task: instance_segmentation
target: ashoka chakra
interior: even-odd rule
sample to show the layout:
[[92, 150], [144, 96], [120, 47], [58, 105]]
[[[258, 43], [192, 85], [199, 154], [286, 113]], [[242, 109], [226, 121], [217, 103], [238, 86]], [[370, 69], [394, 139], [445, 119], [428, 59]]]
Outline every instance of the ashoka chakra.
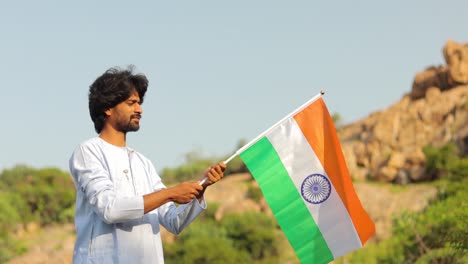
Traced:
[[324, 175], [318, 174], [313, 174], [306, 177], [301, 186], [301, 193], [303, 198], [308, 202], [314, 204], [319, 204], [327, 200], [330, 195], [331, 191], [331, 186], [330, 182]]

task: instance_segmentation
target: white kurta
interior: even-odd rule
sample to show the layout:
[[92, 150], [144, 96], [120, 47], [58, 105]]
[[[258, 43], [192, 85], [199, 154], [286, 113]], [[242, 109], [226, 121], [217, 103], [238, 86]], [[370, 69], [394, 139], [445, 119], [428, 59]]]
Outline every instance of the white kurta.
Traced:
[[178, 234], [206, 208], [205, 200], [200, 204], [196, 199], [187, 204], [177, 206], [171, 202], [167, 203], [147, 214], [144, 214], [144, 206], [143, 195], [166, 188], [151, 162], [141, 154], [127, 147], [117, 147], [106, 142], [97, 136], [86, 141], [77, 148], [70, 159], [70, 169], [76, 188], [76, 204], [75, 225], [77, 236], [73, 257], [73, 263], [164, 263], [163, 252], [159, 224], [163, 225], [170, 232]]

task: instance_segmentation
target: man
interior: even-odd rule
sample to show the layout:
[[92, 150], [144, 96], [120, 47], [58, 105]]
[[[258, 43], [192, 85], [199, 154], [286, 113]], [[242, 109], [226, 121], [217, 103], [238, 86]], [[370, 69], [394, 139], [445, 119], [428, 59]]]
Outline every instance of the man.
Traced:
[[76, 207], [75, 224], [77, 236], [73, 257], [73, 263], [164, 263], [159, 224], [163, 225], [170, 232], [178, 234], [200, 214], [206, 207], [203, 195], [208, 186], [220, 180], [226, 167], [222, 162], [207, 169], [202, 178], [207, 178], [203, 181], [184, 182], [168, 189], [162, 182], [151, 162], [140, 153], [127, 146], [126, 141], [126, 133], [139, 130], [142, 111], [141, 105], [148, 85], [148, 80], [144, 75], [132, 73], [132, 69], [124, 70], [111, 68], [95, 80], [89, 91], [89, 110], [95, 129], [99, 136], [90, 139], [79, 145], [70, 158], [70, 169], [76, 188]]

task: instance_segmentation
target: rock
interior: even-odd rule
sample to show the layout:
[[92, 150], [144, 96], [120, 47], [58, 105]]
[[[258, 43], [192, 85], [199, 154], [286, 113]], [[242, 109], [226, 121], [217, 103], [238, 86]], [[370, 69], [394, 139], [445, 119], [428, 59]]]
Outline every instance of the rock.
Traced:
[[402, 168], [405, 164], [405, 156], [403, 153], [399, 152], [393, 152], [389, 158], [387, 166], [393, 168]]
[[363, 167], [356, 167], [352, 172], [351, 176], [353, 180], [358, 181], [363, 181], [368, 180], [368, 176], [370, 172], [371, 171], [367, 168]]
[[444, 47], [443, 50], [444, 57], [449, 69], [448, 73], [448, 77], [449, 83], [453, 85], [468, 84], [468, 44], [460, 44], [453, 41], [449, 40]]
[[439, 88], [434, 86], [432, 86], [428, 88], [426, 92], [425, 97], [427, 103], [430, 104], [436, 103], [436, 102], [440, 97], [441, 92]]
[[394, 181], [397, 175], [398, 171], [397, 169], [392, 167], [385, 166], [381, 168], [380, 169], [377, 173], [377, 177], [376, 177], [378, 181], [389, 182], [390, 182]]
[[395, 119], [393, 115], [383, 115], [379, 121], [375, 124], [374, 131], [374, 136], [378, 141], [383, 142], [392, 142], [394, 138], [393, 135], [393, 126]]
[[[353, 152], [354, 150], [354, 155], [356, 164], [357, 166], [356, 167], [369, 167], [370, 163], [369, 157], [365, 144], [362, 144], [364, 143], [357, 141], [352, 147]], [[346, 145], [342, 146], [344, 147], [348, 146]], [[347, 152], [345, 155], [348, 154]], [[349, 154], [352, 155], [352, 154], [353, 153]], [[353, 167], [354, 169], [354, 166], [352, 166]]]
[[426, 172], [426, 170], [423, 163], [423, 165], [416, 166], [418, 165], [416, 165], [410, 166], [408, 170], [411, 181], [415, 182], [419, 182], [423, 181], [428, 180], [431, 178], [431, 175], [427, 175]]
[[431, 175], [425, 175], [425, 157], [422, 149], [429, 145], [440, 147], [450, 142], [456, 143], [464, 154], [468, 151], [468, 84], [443, 91], [436, 87], [429, 87], [421, 100], [410, 100], [409, 96], [405, 96], [398, 102], [383, 110], [376, 112], [357, 122], [340, 128], [340, 137], [350, 173], [354, 179], [370, 179], [379, 181], [404, 183], [408, 181], [417, 182], [431, 180]]
[[406, 154], [406, 162], [410, 165], [415, 165], [419, 166], [424, 164], [425, 162], [425, 156], [421, 148], [417, 148], [412, 151], [407, 153]]
[[449, 40], [443, 48], [443, 54], [447, 65], [439, 66], [431, 66], [423, 71], [416, 74], [413, 82], [412, 89], [410, 93], [410, 97], [413, 101], [424, 97], [429, 88], [436, 87], [443, 91], [453, 88], [460, 85], [468, 84], [468, 44], [460, 44], [453, 41]]
[[419, 99], [424, 97], [426, 92], [429, 87], [437, 87], [443, 90], [447, 90], [449, 87], [448, 74], [449, 70], [446, 66], [441, 66], [435, 67], [433, 66], [428, 68], [421, 72], [417, 73], [414, 79], [410, 96], [414, 100]]

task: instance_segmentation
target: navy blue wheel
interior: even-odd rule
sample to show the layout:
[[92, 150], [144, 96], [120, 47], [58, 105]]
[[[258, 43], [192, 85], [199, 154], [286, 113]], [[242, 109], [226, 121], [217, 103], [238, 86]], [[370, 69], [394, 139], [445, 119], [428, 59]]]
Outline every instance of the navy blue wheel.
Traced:
[[327, 200], [331, 193], [331, 186], [330, 182], [326, 176], [319, 174], [313, 174], [306, 177], [303, 182], [301, 186], [301, 193], [303, 198], [308, 202], [314, 204], [319, 204]]

